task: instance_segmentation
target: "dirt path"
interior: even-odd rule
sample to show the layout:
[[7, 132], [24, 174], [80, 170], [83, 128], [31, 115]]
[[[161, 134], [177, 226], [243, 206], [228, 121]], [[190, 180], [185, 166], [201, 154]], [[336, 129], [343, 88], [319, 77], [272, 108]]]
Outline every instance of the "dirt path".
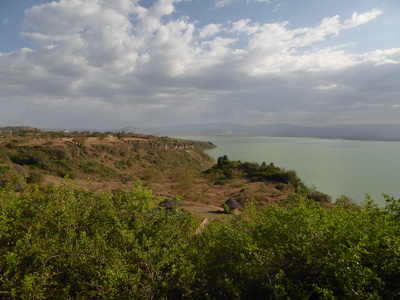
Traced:
[[219, 207], [211, 205], [207, 205], [199, 203], [195, 203], [187, 201], [184, 201], [182, 207], [193, 213], [193, 214], [201, 220], [207, 218], [210, 220], [216, 219], [220, 219], [226, 217], [226, 215], [222, 213], [224, 212], [223, 211], [222, 207]]

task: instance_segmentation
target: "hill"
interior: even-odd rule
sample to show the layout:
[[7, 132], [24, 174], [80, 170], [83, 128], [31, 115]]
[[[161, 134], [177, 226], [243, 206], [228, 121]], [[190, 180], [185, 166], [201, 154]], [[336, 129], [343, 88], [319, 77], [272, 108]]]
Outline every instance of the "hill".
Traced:
[[[0, 165], [11, 167], [25, 178], [28, 184], [32, 186], [46, 184], [69, 185], [102, 191], [128, 189], [139, 180], [150, 186], [153, 192], [168, 197], [180, 196], [184, 201], [200, 203], [220, 208], [223, 202], [230, 197], [235, 197], [243, 207], [247, 201], [254, 200], [260, 205], [273, 201], [287, 199], [296, 188], [297, 175], [293, 170], [290, 174], [277, 167], [265, 167], [254, 164], [244, 164], [237, 162], [231, 162], [225, 157], [226, 164], [216, 164], [204, 151], [216, 146], [209, 142], [186, 140], [129, 133], [120, 133], [114, 134], [94, 132], [46, 132], [42, 131], [33, 136], [21, 134], [0, 138]], [[188, 204], [193, 210], [200, 209]], [[3, 179], [8, 177], [3, 173]]]
[[0, 133], [3, 134], [17, 133], [26, 132], [24, 133], [31, 132], [36, 132], [40, 131], [39, 129], [34, 127], [28, 126], [7, 126], [5, 127], [0, 127]]
[[0, 140], [1, 154], [0, 163], [21, 165], [33, 172], [41, 172], [46, 175], [50, 175], [62, 178], [67, 177], [81, 180], [89, 178], [93, 180], [105, 179], [109, 181], [127, 176], [133, 180], [146, 176], [151, 168], [158, 168], [158, 171], [164, 171], [173, 165], [185, 167], [190, 166], [200, 170], [212, 164], [212, 159], [205, 155], [203, 150], [214, 147], [213, 143], [197, 141], [188, 141], [163, 137], [148, 136], [131, 134], [114, 136], [105, 134], [82, 132], [78, 133], [58, 132], [41, 132], [33, 137], [23, 135], [4, 137]]

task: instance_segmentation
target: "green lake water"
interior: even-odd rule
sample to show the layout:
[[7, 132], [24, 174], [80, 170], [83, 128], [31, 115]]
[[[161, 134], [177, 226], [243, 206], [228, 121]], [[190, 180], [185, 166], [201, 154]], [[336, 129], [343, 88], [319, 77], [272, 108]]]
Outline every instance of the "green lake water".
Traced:
[[180, 138], [211, 141], [218, 147], [206, 152], [216, 160], [219, 156], [227, 155], [229, 159], [262, 163], [264, 160], [267, 164], [272, 162], [276, 165], [287, 170], [295, 170], [301, 179], [309, 186], [314, 186], [320, 191], [332, 196], [333, 201], [343, 195], [350, 197], [356, 202], [360, 203], [365, 200], [365, 194], [369, 194], [378, 204], [384, 205], [383, 193], [393, 196], [397, 199], [400, 198], [400, 142], [362, 141], [303, 138], [252, 136], [179, 136]]

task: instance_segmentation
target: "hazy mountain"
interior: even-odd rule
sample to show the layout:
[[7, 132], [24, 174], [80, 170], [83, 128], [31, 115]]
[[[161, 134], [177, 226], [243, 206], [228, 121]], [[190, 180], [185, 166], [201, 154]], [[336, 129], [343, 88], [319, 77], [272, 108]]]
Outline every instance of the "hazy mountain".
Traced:
[[303, 126], [287, 124], [270, 124], [250, 126], [231, 123], [212, 123], [208, 124], [188, 124], [177, 126], [154, 128], [128, 127], [114, 131], [136, 132], [137, 133], [159, 135], [250, 135], [284, 136], [297, 137], [309, 137], [347, 139], [376, 140], [400, 140], [400, 124], [373, 124], [351, 125], [345, 125], [323, 126], [319, 127], [311, 126]]
[[0, 127], [0, 132], [11, 132], [28, 131], [38, 131], [39, 129], [34, 127], [28, 126], [7, 126], [5, 127]]

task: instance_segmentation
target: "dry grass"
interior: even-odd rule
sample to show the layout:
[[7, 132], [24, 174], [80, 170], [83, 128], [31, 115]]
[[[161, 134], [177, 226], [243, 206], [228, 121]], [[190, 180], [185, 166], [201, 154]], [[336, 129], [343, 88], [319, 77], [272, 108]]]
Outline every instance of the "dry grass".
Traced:
[[[128, 190], [133, 189], [138, 178], [142, 178], [143, 183], [155, 194], [168, 197], [181, 196], [186, 209], [191, 211], [201, 219], [206, 218], [211, 219], [224, 217], [219, 213], [222, 209], [222, 204], [230, 197], [234, 197], [243, 206], [249, 201], [255, 201], [258, 205], [289, 198], [287, 197], [294, 191], [290, 189], [280, 190], [276, 189], [274, 183], [253, 182], [243, 179], [230, 180], [228, 184], [222, 185], [214, 185], [205, 179], [194, 169], [187, 170], [183, 167], [163, 172], [154, 165], [141, 161], [123, 169], [117, 169], [116, 164], [121, 158], [115, 157], [111, 154], [105, 153], [94, 153], [90, 159], [116, 171], [117, 174], [126, 174], [131, 180], [120, 181], [116, 175], [114, 179], [100, 177], [96, 174], [76, 173], [77, 179], [66, 179], [48, 175], [44, 176], [44, 183], [53, 183], [59, 185], [69, 185], [93, 191], [101, 192], [121, 189]], [[139, 137], [131, 137], [120, 139], [116, 137], [86, 137], [82, 139], [70, 137], [62, 137], [58, 138], [31, 138], [23, 140], [19, 145], [30, 146], [37, 146], [64, 147], [68, 152], [68, 144], [72, 143], [77, 145], [81, 141], [89, 150], [92, 146], [101, 144], [114, 145], [119, 145], [131, 140], [146, 140]], [[202, 161], [201, 154], [189, 149], [187, 151], [195, 161]]]

